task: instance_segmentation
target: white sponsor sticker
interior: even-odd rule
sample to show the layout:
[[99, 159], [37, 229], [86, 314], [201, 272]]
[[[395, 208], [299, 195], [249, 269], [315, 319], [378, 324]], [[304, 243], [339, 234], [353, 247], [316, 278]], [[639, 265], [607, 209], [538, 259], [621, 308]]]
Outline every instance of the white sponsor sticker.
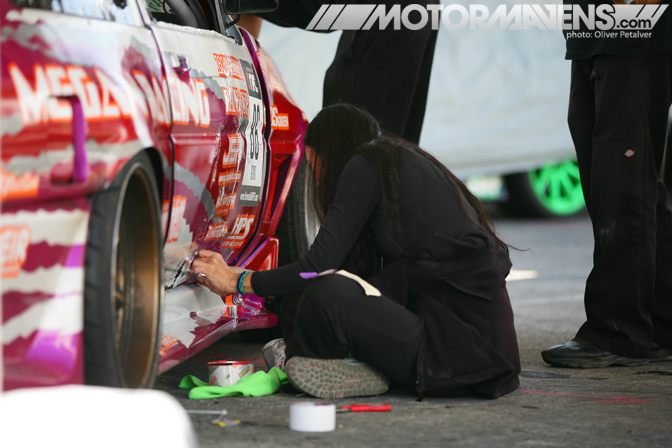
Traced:
[[240, 60], [249, 96], [249, 111], [246, 123], [244, 125], [244, 134], [246, 142], [246, 156], [240, 195], [239, 204], [243, 206], [257, 206], [260, 198], [264, 176], [264, 164], [265, 146], [263, 136], [263, 118], [264, 112], [260, 82], [252, 65], [246, 61]]

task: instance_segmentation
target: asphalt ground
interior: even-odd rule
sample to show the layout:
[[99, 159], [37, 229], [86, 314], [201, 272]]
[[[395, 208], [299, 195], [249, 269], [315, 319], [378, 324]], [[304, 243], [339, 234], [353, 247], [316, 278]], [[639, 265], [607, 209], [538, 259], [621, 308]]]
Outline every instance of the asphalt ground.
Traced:
[[[584, 217], [576, 219], [528, 221], [498, 220], [494, 223], [505, 241], [525, 251], [511, 251], [515, 271], [536, 271], [537, 277], [508, 282], [508, 287], [514, 310], [522, 363], [521, 385], [518, 391], [496, 400], [472, 398], [426, 398], [419, 403], [414, 396], [395, 389], [379, 397], [330, 400], [339, 406], [355, 403], [388, 402], [393, 406], [390, 413], [359, 413], [337, 414], [337, 430], [327, 433], [302, 433], [289, 430], [289, 404], [299, 401], [316, 401], [312, 398], [280, 392], [267, 397], [190, 400], [186, 391], [178, 389], [179, 380], [189, 373], [207, 381], [207, 361], [222, 359], [249, 359], [263, 369], [260, 351], [263, 344], [246, 343], [235, 333], [222, 339], [200, 354], [160, 376], [156, 387], [175, 396], [186, 409], [227, 410], [229, 418], [242, 421], [238, 426], [221, 427], [212, 425], [212, 415], [191, 415], [201, 447], [453, 447], [465, 446], [488, 447], [602, 447], [609, 446], [672, 447], [672, 360], [635, 367], [614, 367], [584, 370], [550, 367], [541, 360], [540, 350], [571, 339], [584, 320], [583, 297], [584, 283], [591, 267], [592, 237], [589, 219]], [[524, 272], [519, 277], [532, 277], [536, 273]]]

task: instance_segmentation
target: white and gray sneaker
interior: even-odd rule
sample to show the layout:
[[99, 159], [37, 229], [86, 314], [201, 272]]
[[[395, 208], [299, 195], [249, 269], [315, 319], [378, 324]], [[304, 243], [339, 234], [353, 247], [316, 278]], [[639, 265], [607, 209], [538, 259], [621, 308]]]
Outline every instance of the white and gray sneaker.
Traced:
[[312, 396], [327, 399], [332, 399], [352, 397], [378, 395], [386, 392], [389, 387], [389, 380], [383, 373], [364, 363], [357, 361], [352, 358], [342, 359], [322, 359], [294, 356], [288, 360], [285, 371], [291, 384], [297, 389]]
[[262, 356], [268, 368], [276, 367], [284, 371], [286, 357], [285, 352], [286, 345], [284, 339], [280, 338], [272, 340], [265, 345], [262, 350]]

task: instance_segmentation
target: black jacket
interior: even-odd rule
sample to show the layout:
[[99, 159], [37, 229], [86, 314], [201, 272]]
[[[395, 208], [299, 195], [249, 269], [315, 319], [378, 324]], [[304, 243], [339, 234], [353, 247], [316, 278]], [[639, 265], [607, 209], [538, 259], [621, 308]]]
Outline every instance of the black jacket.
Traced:
[[511, 264], [507, 251], [498, 247], [490, 236], [481, 229], [472, 229], [456, 239], [436, 234], [427, 240], [415, 261], [399, 260], [384, 269], [371, 282], [385, 294], [423, 317], [428, 334], [418, 360], [418, 395], [454, 395], [475, 394], [489, 398], [496, 398], [513, 391], [519, 386], [520, 361], [512, 311], [505, 283]]

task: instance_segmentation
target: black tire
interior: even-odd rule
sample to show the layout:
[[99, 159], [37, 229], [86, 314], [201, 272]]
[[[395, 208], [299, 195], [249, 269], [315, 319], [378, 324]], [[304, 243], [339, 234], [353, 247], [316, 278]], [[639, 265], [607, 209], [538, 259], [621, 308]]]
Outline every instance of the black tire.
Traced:
[[[300, 164], [286, 203], [276, 234], [280, 242], [278, 260], [278, 266], [284, 266], [300, 259], [307, 253], [316, 236], [319, 227], [308, 201], [307, 190], [312, 174], [309, 166], [304, 156]], [[265, 342], [282, 336], [280, 323], [276, 327], [261, 329], [249, 330], [240, 332], [241, 338], [248, 342]], [[279, 296], [272, 299], [266, 299], [265, 304], [266, 309], [276, 314], [280, 314], [281, 304], [286, 296]]]
[[129, 161], [114, 180], [109, 188], [95, 195], [93, 199], [86, 256], [84, 323], [85, 384], [131, 388], [151, 388], [157, 375], [160, 344], [160, 329], [163, 306], [163, 256], [159, 198], [156, 178], [148, 155], [142, 152]]
[[508, 201], [501, 204], [504, 211], [511, 215], [519, 217], [546, 218], [566, 218], [585, 213], [585, 208], [577, 164], [575, 160], [564, 160], [566, 161], [549, 163], [537, 169], [505, 176], [504, 180], [508, 193]]
[[305, 256], [313, 242], [319, 228], [313, 212], [308, 200], [308, 188], [310, 184], [310, 176], [312, 176], [309, 165], [304, 157], [298, 169], [294, 183], [288, 197], [276, 234], [280, 241], [278, 266], [283, 266], [294, 262]]

